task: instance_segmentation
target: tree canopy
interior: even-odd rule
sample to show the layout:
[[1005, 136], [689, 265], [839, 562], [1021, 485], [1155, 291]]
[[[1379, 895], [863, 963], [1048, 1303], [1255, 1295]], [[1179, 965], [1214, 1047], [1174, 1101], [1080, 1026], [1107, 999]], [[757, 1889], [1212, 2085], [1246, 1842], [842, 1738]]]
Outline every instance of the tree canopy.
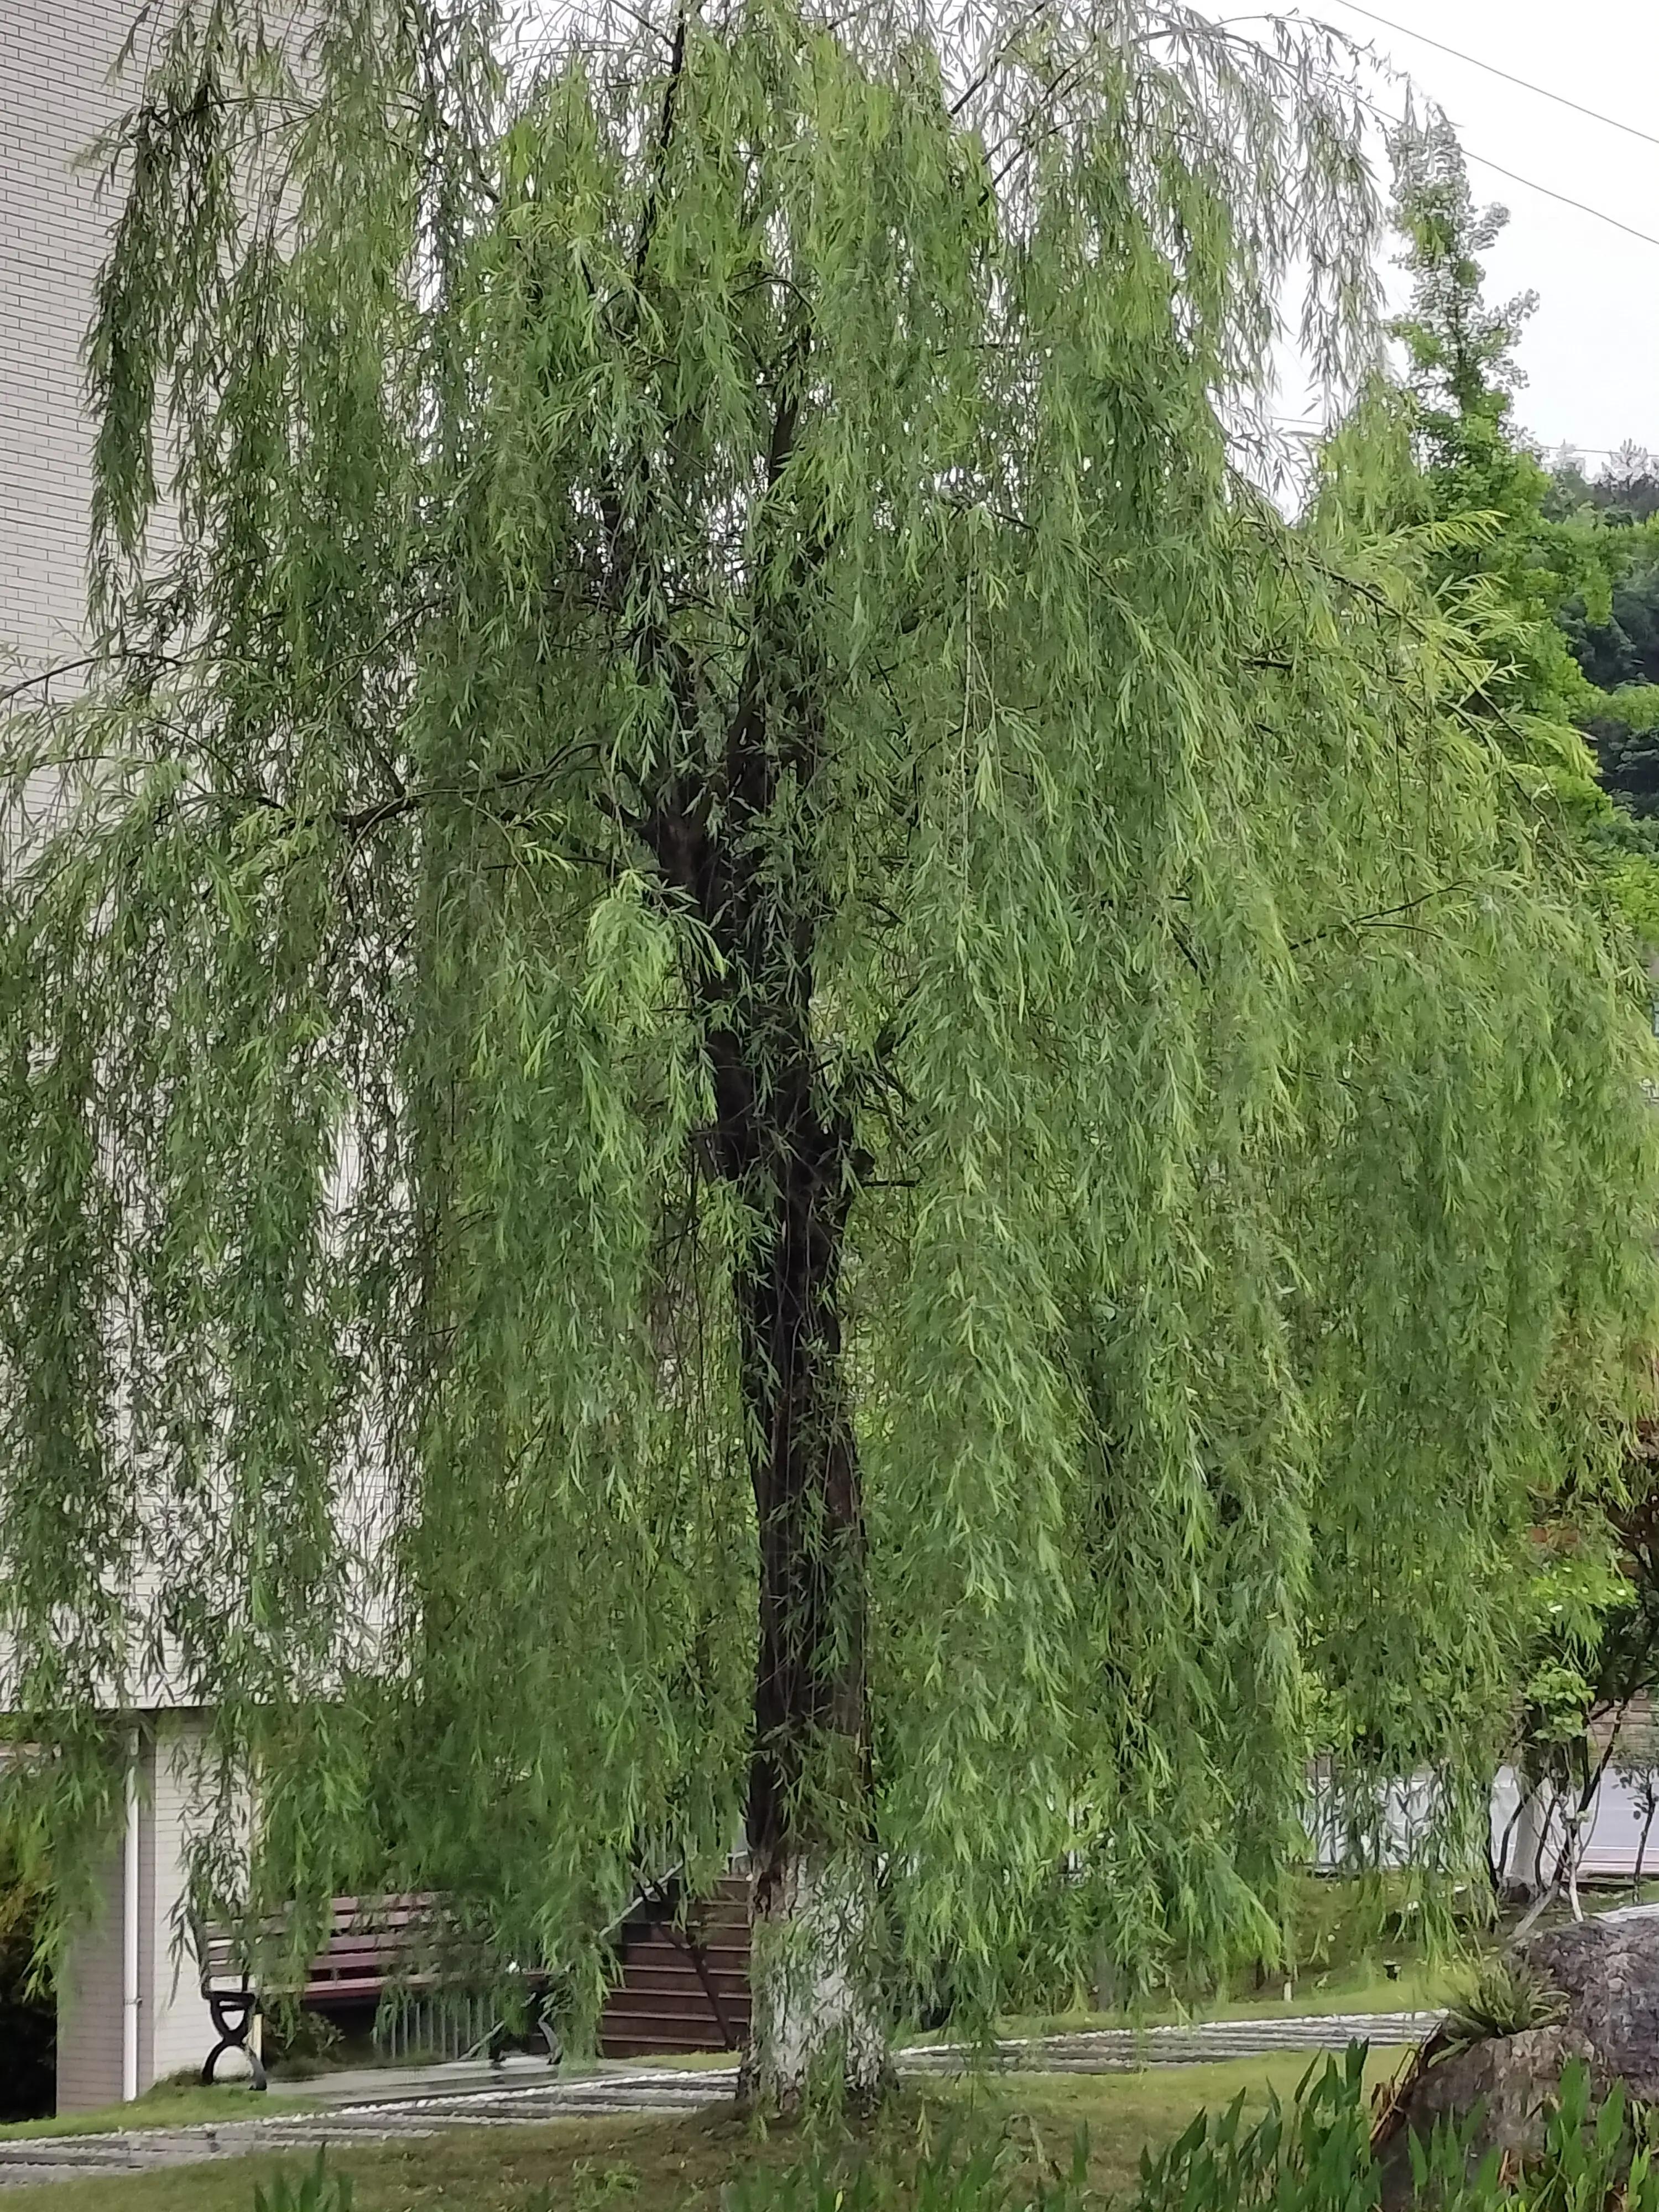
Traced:
[[320, 0], [301, 64], [265, 36], [252, 0], [189, 0], [111, 155], [127, 190], [88, 354], [100, 420], [93, 600], [108, 649], [83, 698], [7, 725], [8, 862], [0, 915], [0, 1528], [8, 1703], [38, 1753], [4, 1780], [62, 1866], [112, 1817], [130, 1713], [157, 1666], [210, 1715], [223, 1790], [255, 1786], [252, 1875], [207, 1847], [203, 1880], [260, 1904], [385, 1887], [437, 1893], [495, 1946], [568, 1953], [618, 1905], [640, 1863], [709, 1869], [745, 1827], [758, 1878], [760, 2087], [787, 2094], [825, 2051], [862, 2081], [880, 2062], [876, 2008], [949, 1957], [959, 2001], [990, 2004], [1064, 1869], [1060, 1955], [1112, 1951], [1133, 1975], [1272, 1946], [1315, 1749], [1373, 1778], [1439, 1767], [1443, 1854], [1469, 1857], [1510, 1648], [1506, 1618], [1535, 1492], [1617, 1449], [1631, 1342], [1647, 1322], [1652, 1164], [1634, 963], [1574, 840], [1480, 705], [1487, 648], [1439, 568], [1470, 526], [1399, 509], [1410, 453], [1392, 405], [1359, 407], [1293, 526], [1237, 466], [1291, 270], [1310, 270], [1309, 342], [1357, 385], [1376, 356], [1363, 103], [1334, 41], [1285, 27], [1264, 48], [1174, 9], [1000, 10], [956, 24], [758, 0], [570, 21], [515, 70], [483, 0]]
[[1604, 786], [1619, 806], [1639, 823], [1651, 817], [1659, 804], [1659, 767], [1650, 737], [1659, 720], [1659, 547], [1655, 544], [1653, 517], [1659, 509], [1659, 479], [1652, 455], [1627, 443], [1591, 478], [1571, 453], [1556, 458], [1545, 511], [1553, 518], [1590, 528], [1611, 586], [1607, 594], [1572, 592], [1559, 611], [1558, 619], [1586, 679], [1604, 694], [1583, 717], [1583, 727], [1596, 756]]
[[[1637, 556], [1627, 524], [1648, 464], [1632, 449], [1618, 463], [1628, 506], [1615, 508], [1613, 477], [1599, 479], [1595, 500], [1563, 468], [1548, 476], [1513, 428], [1516, 343], [1530, 300], [1487, 307], [1480, 258], [1507, 218], [1503, 209], [1477, 210], [1455, 136], [1442, 119], [1395, 141], [1395, 214], [1414, 288], [1397, 329], [1409, 363], [1404, 398], [1419, 466], [1401, 479], [1403, 512], [1468, 530], [1436, 556], [1436, 584], [1482, 649], [1468, 700], [1522, 769], [1537, 775], [1567, 823], [1578, 826], [1602, 896], [1611, 899], [1651, 948], [1659, 912], [1652, 845], [1625, 811], [1638, 796], [1610, 771], [1603, 781], [1574, 725], [1597, 735], [1620, 709], [1640, 720], [1628, 694], [1601, 694], [1576, 658], [1577, 613], [1611, 620], [1615, 592]], [[1569, 1470], [1536, 1498], [1532, 1568], [1513, 1600], [1517, 1642], [1512, 1736], [1502, 1747], [1524, 1793], [1491, 1867], [1494, 1887], [1550, 1886], [1559, 1861], [1577, 1902], [1576, 1868], [1599, 1785], [1632, 1705], [1659, 1682], [1659, 1647], [1653, 1636], [1651, 1454], [1633, 1442], [1624, 1464]], [[1558, 1825], [1547, 1851], [1548, 1820], [1532, 1820], [1525, 1854], [1514, 1849], [1526, 1797], [1555, 1800]]]
[[1526, 295], [1493, 307], [1485, 301], [1482, 255], [1508, 221], [1506, 210], [1475, 207], [1461, 148], [1443, 117], [1419, 129], [1396, 134], [1395, 222], [1407, 245], [1401, 260], [1413, 278], [1412, 299], [1393, 327], [1407, 358], [1405, 387], [1417, 466], [1401, 483], [1404, 505], [1443, 523], [1468, 526], [1433, 557], [1429, 578], [1443, 604], [1455, 606], [1484, 660], [1469, 702], [1488, 718], [1498, 742], [1548, 775], [1563, 803], [1581, 811], [1606, 811], [1591, 757], [1574, 726], [1597, 702], [1557, 617], [1575, 599], [1594, 620], [1610, 617], [1611, 573], [1620, 563], [1603, 530], [1551, 514], [1553, 480], [1514, 431], [1515, 349], [1536, 301]]

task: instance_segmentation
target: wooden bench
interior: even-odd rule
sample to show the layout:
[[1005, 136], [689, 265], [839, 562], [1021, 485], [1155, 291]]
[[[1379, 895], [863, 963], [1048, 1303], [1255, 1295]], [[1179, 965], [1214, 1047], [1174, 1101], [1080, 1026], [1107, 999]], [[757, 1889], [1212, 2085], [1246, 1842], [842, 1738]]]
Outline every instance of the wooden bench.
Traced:
[[[264, 1996], [278, 1996], [318, 2009], [349, 2004], [380, 2005], [390, 1988], [428, 1991], [452, 1984], [439, 1972], [408, 1970], [431, 1930], [435, 1900], [428, 1896], [366, 1899], [345, 1897], [335, 1899], [325, 1947], [310, 1961], [303, 1980], [281, 1987], [256, 1985], [245, 1938], [238, 1932], [195, 1921], [191, 1926], [203, 1992], [217, 2037], [200, 2074], [204, 2086], [213, 2083], [220, 2059], [231, 2051], [241, 2051], [249, 2063], [255, 2090], [267, 2087], [266, 2070], [250, 2039]], [[529, 2034], [539, 2037], [551, 2063], [557, 2066], [563, 2053], [547, 2000], [555, 1978], [544, 1969], [514, 1970], [528, 1998]], [[468, 2055], [486, 2051], [492, 2065], [499, 2065], [513, 2036], [499, 2020]], [[264, 1923], [259, 1935], [276, 1940], [285, 1931], [281, 1921]]]

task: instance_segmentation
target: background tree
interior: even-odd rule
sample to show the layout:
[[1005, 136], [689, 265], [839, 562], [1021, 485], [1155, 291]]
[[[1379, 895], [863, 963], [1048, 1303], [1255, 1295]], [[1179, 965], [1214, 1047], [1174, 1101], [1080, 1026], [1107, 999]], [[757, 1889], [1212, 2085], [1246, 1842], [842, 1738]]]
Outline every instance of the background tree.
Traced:
[[0, 2079], [0, 2120], [33, 2119], [49, 2115], [54, 2104], [56, 2014], [52, 1990], [37, 1973], [35, 1929], [45, 1915], [45, 1899], [22, 1871], [11, 1851], [0, 1844], [0, 2057], [5, 2063]]
[[1486, 301], [1481, 259], [1508, 220], [1506, 210], [1476, 208], [1456, 136], [1443, 117], [1395, 140], [1395, 223], [1407, 243], [1401, 263], [1412, 276], [1412, 299], [1393, 329], [1405, 351], [1415, 465], [1411, 511], [1455, 528], [1431, 565], [1431, 583], [1443, 601], [1455, 607], [1480, 656], [1468, 695], [1472, 710], [1489, 717], [1499, 740], [1513, 756], [1544, 771], [1567, 806], [1580, 813], [1607, 811], [1590, 756], [1576, 727], [1597, 702], [1595, 691], [1575, 659], [1559, 616], [1575, 599], [1595, 622], [1608, 620], [1614, 555], [1597, 526], [1553, 516], [1553, 479], [1515, 433], [1510, 421], [1519, 376], [1513, 351], [1536, 298], [1528, 294], [1492, 307]]
[[[1638, 556], [1630, 525], [1644, 509], [1650, 459], [1629, 447], [1591, 489], [1571, 467], [1547, 474], [1510, 427], [1517, 376], [1512, 351], [1531, 300], [1486, 306], [1480, 257], [1507, 219], [1502, 209], [1477, 210], [1455, 135], [1440, 121], [1396, 143], [1395, 227], [1404, 234], [1413, 294], [1396, 331], [1405, 347], [1415, 467], [1402, 479], [1402, 511], [1455, 530], [1432, 566], [1437, 592], [1458, 608], [1480, 657], [1468, 673], [1471, 711], [1489, 717], [1519, 769], [1537, 773], [1564, 818], [1583, 836], [1602, 898], [1615, 905], [1649, 945], [1659, 942], [1659, 876], [1650, 841], [1627, 814], [1640, 815], [1639, 769], [1631, 750], [1607, 741], [1617, 705], [1596, 690], [1582, 638], [1608, 638], [1621, 584]], [[1538, 1498], [1531, 1562], [1516, 1594], [1514, 1728], [1500, 1748], [1518, 1773], [1524, 1798], [1512, 1826], [1527, 1865], [1493, 1863], [1494, 1882], [1577, 1896], [1576, 1869], [1600, 1783], [1616, 1752], [1624, 1717], [1659, 1677], [1651, 1585], [1652, 1466], [1633, 1446], [1622, 1462], [1547, 1483]], [[1575, 725], [1600, 738], [1598, 760], [1586, 750]]]
[[1651, 522], [1659, 507], [1659, 469], [1647, 451], [1627, 442], [1590, 478], [1575, 455], [1560, 455], [1553, 466], [1546, 513], [1597, 530], [1612, 583], [1609, 604], [1591, 605], [1578, 593], [1568, 598], [1558, 618], [1585, 678], [1608, 697], [1597, 701], [1583, 721], [1607, 790], [1622, 812], [1640, 822], [1652, 817], [1659, 802], [1659, 763], [1656, 763], [1651, 733], [1659, 723], [1659, 557]]
[[1615, 527], [1646, 523], [1659, 514], [1659, 459], [1634, 441], [1629, 441], [1606, 456], [1593, 477], [1586, 472], [1582, 456], [1571, 447], [1561, 448], [1549, 463], [1552, 487], [1547, 503], [1549, 513], [1560, 520], [1584, 511], [1601, 516]]
[[947, 1954], [959, 2002], [984, 2007], [1062, 1863], [1080, 1960], [1103, 1944], [1132, 1972], [1272, 1948], [1300, 1826], [1316, 1671], [1374, 1773], [1442, 1764], [1447, 1822], [1504, 1690], [1505, 1601], [1534, 1487], [1617, 1446], [1609, 1416], [1648, 1280], [1650, 1141], [1635, 1091], [1642, 1028], [1622, 946], [1466, 679], [1473, 650], [1429, 589], [1445, 529], [1376, 514], [1362, 421], [1296, 531], [1236, 473], [1224, 429], [1263, 392], [1286, 270], [1311, 269], [1308, 337], [1334, 374], [1368, 360], [1376, 211], [1340, 49], [1288, 29], [1263, 51], [1178, 11], [999, 12], [969, 25], [746, 3], [568, 25], [532, 67], [507, 70], [489, 7], [333, 0], [292, 70], [250, 4], [186, 5], [111, 156], [129, 183], [89, 353], [99, 416], [94, 593], [110, 653], [85, 700], [8, 731], [9, 866], [0, 914], [0, 1532], [9, 1703], [38, 1756], [4, 1778], [68, 1881], [116, 1808], [126, 1706], [161, 1665], [209, 1711], [226, 1803], [257, 1784], [252, 1871], [210, 1830], [199, 1879], [249, 1909], [380, 1885], [443, 1893], [462, 1932], [567, 1955], [616, 1910], [639, 1863], [709, 1871], [745, 1823], [757, 1884], [755, 2094], [789, 2101], [818, 2064], [872, 2087], [892, 2004]]

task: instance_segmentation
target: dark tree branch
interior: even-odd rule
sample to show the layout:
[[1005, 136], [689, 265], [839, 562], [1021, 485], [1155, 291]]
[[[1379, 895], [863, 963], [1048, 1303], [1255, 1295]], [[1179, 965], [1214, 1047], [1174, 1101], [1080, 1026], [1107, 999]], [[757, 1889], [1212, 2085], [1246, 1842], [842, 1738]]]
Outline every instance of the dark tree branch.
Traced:
[[1457, 879], [1435, 887], [1413, 898], [1389, 908], [1345, 917], [1322, 929], [1291, 942], [1287, 949], [1293, 951], [1341, 934], [1345, 932], [1366, 927], [1390, 925], [1397, 917], [1413, 912], [1437, 899], [1469, 887], [1467, 879]]

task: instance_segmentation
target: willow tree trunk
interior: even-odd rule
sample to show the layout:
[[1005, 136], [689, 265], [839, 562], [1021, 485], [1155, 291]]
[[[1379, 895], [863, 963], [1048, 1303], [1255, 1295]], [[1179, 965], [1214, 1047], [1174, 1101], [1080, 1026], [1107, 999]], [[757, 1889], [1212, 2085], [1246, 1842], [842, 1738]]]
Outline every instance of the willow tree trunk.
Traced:
[[811, 1104], [809, 1066], [803, 1061], [779, 1125], [769, 1128], [775, 1212], [740, 1289], [745, 1379], [760, 1555], [759, 1631], [747, 1831], [754, 1884], [753, 2034], [744, 2086], [753, 2100], [786, 2106], [799, 2100], [813, 2075], [823, 2074], [862, 2098], [874, 2094], [885, 2074], [886, 2048], [876, 1982], [865, 1648], [864, 1535], [859, 1465], [842, 1370], [839, 1305], [842, 1243], [852, 1172], [848, 1131], [826, 1123]]
[[[715, 1103], [713, 1153], [720, 1173], [740, 1194], [752, 1233], [738, 1260], [733, 1288], [759, 1553], [758, 1639], [747, 1830], [753, 1881], [753, 2018], [744, 2091], [751, 2100], [787, 2108], [817, 2079], [832, 2080], [859, 2097], [874, 2094], [887, 2071], [886, 2032], [875, 1966], [875, 1886], [866, 1664], [866, 1544], [859, 1462], [843, 1364], [841, 1304], [844, 1237], [860, 1169], [850, 1115], [824, 1089], [823, 1041], [815, 1034], [815, 957], [824, 901], [815, 882], [812, 826], [820, 794], [827, 677], [813, 646], [812, 599], [827, 544], [781, 496], [764, 550], [785, 589], [761, 592], [720, 765], [683, 774], [660, 798], [647, 831], [665, 879], [691, 903], [720, 957], [696, 975]], [[799, 337], [787, 348], [765, 460], [768, 495], [777, 492], [797, 438], [807, 342]], [[693, 700], [681, 696], [682, 723], [694, 726]]]
[[[715, 1158], [744, 1200], [753, 1230], [734, 1284], [759, 1554], [758, 1641], [747, 1830], [754, 1886], [754, 2027], [743, 2081], [749, 2099], [784, 2107], [798, 2103], [813, 2078], [832, 2076], [858, 2097], [874, 2094], [886, 2074], [886, 2037], [874, 1966], [874, 1885], [866, 1660], [865, 1534], [859, 1462], [843, 1368], [840, 1301], [844, 1231], [858, 1171], [850, 1121], [825, 1109], [812, 1028], [811, 912], [781, 910], [773, 871], [699, 833], [681, 845], [681, 881], [695, 890], [724, 957], [708, 1036], [716, 1103]], [[775, 783], [765, 757], [747, 763], [763, 788]]]

